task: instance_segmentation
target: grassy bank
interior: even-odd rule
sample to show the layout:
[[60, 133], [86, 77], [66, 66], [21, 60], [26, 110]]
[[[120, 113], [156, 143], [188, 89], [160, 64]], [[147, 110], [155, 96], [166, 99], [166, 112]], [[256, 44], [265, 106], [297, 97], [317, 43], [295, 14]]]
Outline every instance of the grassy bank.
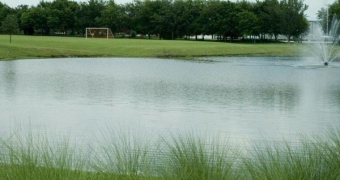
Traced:
[[245, 150], [217, 137], [200, 136], [195, 133], [170, 135], [170, 139], [162, 137], [155, 141], [151, 141], [147, 136], [140, 135], [136, 136], [112, 129], [108, 129], [98, 140], [87, 145], [71, 142], [69, 138], [50, 139], [45, 135], [36, 135], [32, 133], [23, 134], [15, 133], [11, 134], [6, 138], [2, 138], [0, 145], [0, 179], [99, 179], [116, 179], [169, 180], [177, 179], [188, 180], [204, 179], [208, 180], [239, 179], [255, 180], [272, 179], [340, 179], [340, 172], [339, 154], [340, 150], [340, 129], [331, 130], [325, 138], [310, 138], [306, 137], [298, 144], [293, 145], [287, 142], [275, 143], [268, 142]]
[[0, 60], [22, 59], [33, 58], [73, 57], [186, 57], [209, 56], [294, 56], [299, 55], [298, 44], [286, 44], [282, 43], [268, 44], [253, 44], [231, 43], [220, 42], [198, 41], [188, 41], [178, 40], [174, 41], [168, 40], [156, 40], [134, 39], [90, 39], [69, 37], [15, 36], [11, 37], [13, 41], [10, 45], [8, 35], [0, 35]]

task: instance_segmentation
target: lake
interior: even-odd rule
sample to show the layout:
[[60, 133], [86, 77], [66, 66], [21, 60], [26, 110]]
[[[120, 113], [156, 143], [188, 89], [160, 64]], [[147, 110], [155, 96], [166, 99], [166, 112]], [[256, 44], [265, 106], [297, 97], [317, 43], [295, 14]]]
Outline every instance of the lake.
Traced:
[[6, 135], [19, 124], [28, 125], [33, 129], [41, 127], [48, 132], [68, 133], [77, 138], [92, 140], [108, 126], [113, 126], [138, 132], [151, 132], [165, 137], [168, 133], [185, 132], [196, 132], [210, 134], [222, 134], [237, 142], [256, 142], [265, 139], [277, 141], [284, 138], [291, 141], [299, 139], [302, 134], [311, 134], [322, 135], [331, 127], [340, 126], [340, 64], [335, 62], [326, 67], [315, 59], [310, 58], [216, 57], [210, 57], [191, 60], [123, 58], [82, 58], [48, 59], [5, 61], [0, 61], [0, 134]]

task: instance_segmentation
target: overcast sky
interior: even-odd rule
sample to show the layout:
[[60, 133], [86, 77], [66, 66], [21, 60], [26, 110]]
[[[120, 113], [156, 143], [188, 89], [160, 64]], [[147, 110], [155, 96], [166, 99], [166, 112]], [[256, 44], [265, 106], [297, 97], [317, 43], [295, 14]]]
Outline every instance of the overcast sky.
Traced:
[[[307, 16], [308, 19], [312, 20], [316, 20], [316, 14], [318, 10], [319, 10], [327, 4], [330, 4], [336, 1], [334, 0], [304, 0], [304, 3], [310, 6], [306, 12]], [[21, 4], [32, 5], [36, 5], [42, 0], [0, 0], [1, 2], [6, 4], [10, 6], [11, 7], [15, 7]], [[115, 2], [119, 4], [123, 4], [128, 2], [132, 2], [132, 0], [115, 0]], [[86, 2], [89, 0], [75, 0], [73, 1], [82, 2]], [[257, 0], [247, 0], [250, 1], [254, 2]], [[53, 1], [51, 0], [44, 0], [47, 1]], [[233, 1], [238, 1], [236, 0], [230, 0]]]

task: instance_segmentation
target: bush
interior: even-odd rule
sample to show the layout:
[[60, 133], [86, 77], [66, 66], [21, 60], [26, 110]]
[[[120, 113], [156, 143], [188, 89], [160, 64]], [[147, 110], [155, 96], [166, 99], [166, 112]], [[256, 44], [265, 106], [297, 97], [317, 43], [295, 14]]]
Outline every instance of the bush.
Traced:
[[132, 38], [136, 38], [137, 34], [136, 31], [132, 30], [130, 32], [130, 37]]

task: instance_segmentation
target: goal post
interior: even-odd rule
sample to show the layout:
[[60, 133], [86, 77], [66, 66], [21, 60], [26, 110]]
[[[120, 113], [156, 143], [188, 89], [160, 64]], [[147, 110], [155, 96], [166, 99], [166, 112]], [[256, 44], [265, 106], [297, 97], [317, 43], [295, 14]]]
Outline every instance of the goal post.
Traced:
[[108, 39], [110, 38], [114, 38], [114, 36], [110, 28], [97, 28], [91, 27], [93, 28], [86, 28], [86, 39], [91, 38], [104, 38]]

